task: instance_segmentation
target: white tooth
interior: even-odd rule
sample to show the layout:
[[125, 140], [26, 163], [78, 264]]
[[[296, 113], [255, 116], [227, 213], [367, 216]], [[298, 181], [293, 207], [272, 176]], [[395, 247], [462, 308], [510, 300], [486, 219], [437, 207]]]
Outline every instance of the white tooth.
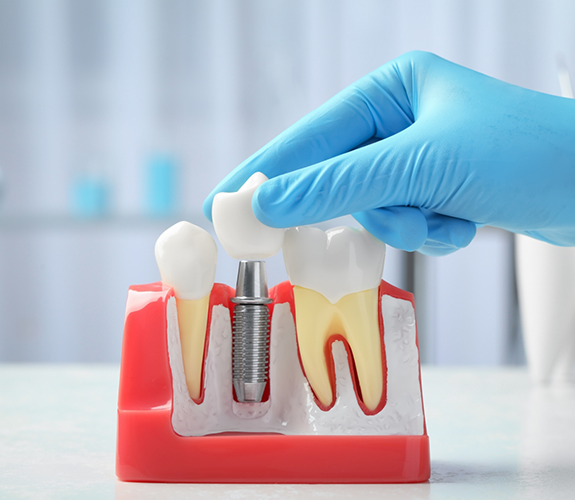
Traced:
[[304, 227], [288, 229], [282, 250], [287, 272], [294, 289], [296, 328], [300, 356], [306, 376], [317, 398], [323, 406], [328, 407], [333, 403], [335, 394], [326, 357], [326, 345], [334, 335], [340, 335], [348, 342], [354, 358], [362, 400], [369, 411], [375, 411], [381, 401], [383, 393], [383, 371], [382, 342], [379, 328], [378, 305], [378, 292], [385, 256], [385, 245], [363, 229], [337, 228], [324, 232], [315, 228]]
[[347, 294], [368, 290], [378, 287], [382, 276], [386, 249], [385, 244], [373, 236], [363, 228], [359, 229], [344, 227], [333, 228], [325, 232], [317, 228], [307, 227], [295, 227], [287, 230], [283, 246], [284, 259], [288, 275], [292, 284], [317, 291], [334, 304]]
[[155, 246], [155, 254], [162, 281], [166, 285], [173, 287], [176, 298], [178, 313], [178, 320], [184, 367], [188, 389], [191, 398], [197, 400], [201, 395], [203, 359], [210, 293], [214, 284], [217, 261], [217, 247], [213, 238], [203, 229], [188, 222], [182, 221], [167, 229], [158, 239]]
[[163, 283], [173, 287], [177, 298], [187, 300], [198, 300], [209, 294], [214, 284], [217, 261], [217, 246], [211, 235], [205, 230], [186, 221], [182, 221], [168, 228], [158, 239], [155, 246], [155, 255]]
[[256, 189], [268, 179], [264, 174], [257, 172], [251, 176], [241, 188], [236, 193], [219, 193], [214, 197], [212, 212], [214, 226], [217, 236], [225, 250], [232, 258], [248, 260], [264, 260], [276, 254], [281, 249], [285, 233], [285, 229], [272, 228], [261, 223], [255, 216], [252, 209], [252, 198]]

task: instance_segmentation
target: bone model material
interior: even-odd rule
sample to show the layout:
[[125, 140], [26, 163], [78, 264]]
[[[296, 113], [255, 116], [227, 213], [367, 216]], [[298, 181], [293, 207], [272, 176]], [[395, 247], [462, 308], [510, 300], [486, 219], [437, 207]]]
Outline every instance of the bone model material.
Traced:
[[263, 260], [273, 256], [281, 249], [285, 233], [285, 229], [271, 228], [261, 223], [255, 216], [252, 209], [252, 198], [256, 189], [268, 179], [264, 174], [257, 172], [251, 176], [241, 188], [236, 193], [220, 193], [215, 196], [213, 204], [212, 214], [214, 226], [217, 236], [225, 250], [232, 258], [248, 260]]
[[375, 410], [381, 401], [383, 393], [383, 367], [378, 315], [378, 293], [385, 257], [385, 244], [378, 240], [365, 230], [346, 227], [331, 229], [326, 232], [315, 228], [303, 227], [288, 229], [284, 244], [284, 259], [287, 272], [294, 289], [298, 345], [305, 374], [319, 401], [326, 407], [332, 406], [335, 398], [324, 351], [331, 336], [339, 334], [348, 342], [356, 365], [363, 402], [369, 411]]
[[173, 429], [179, 436], [205, 436], [225, 432], [279, 433], [287, 435], [353, 435], [378, 436], [389, 435], [424, 436], [424, 418], [419, 375], [419, 358], [416, 337], [415, 312], [411, 302], [384, 294], [380, 299], [384, 328], [384, 343], [387, 361], [386, 378], [386, 405], [376, 413], [368, 414], [362, 406], [353, 382], [348, 353], [342, 341], [335, 341], [327, 353], [334, 358], [334, 378], [336, 382], [336, 395], [334, 405], [327, 411], [318, 404], [299, 362], [293, 311], [289, 302], [276, 302], [272, 319], [270, 359], [270, 396], [267, 402], [253, 405], [239, 404], [233, 399], [231, 368], [231, 329], [229, 308], [222, 306], [213, 308], [208, 350], [205, 362], [205, 398], [199, 406], [189, 396], [184, 383], [184, 373], [178, 340], [176, 306], [171, 299], [168, 304], [168, 347], [173, 386], [173, 410], [171, 419]]
[[202, 372], [210, 293], [214, 283], [217, 261], [217, 246], [212, 237], [204, 230], [188, 222], [179, 222], [164, 232], [158, 239], [155, 246], [155, 255], [162, 281], [166, 285], [173, 287], [177, 303], [179, 334], [183, 366], [187, 388], [190, 397], [195, 400], [199, 400], [201, 395]]

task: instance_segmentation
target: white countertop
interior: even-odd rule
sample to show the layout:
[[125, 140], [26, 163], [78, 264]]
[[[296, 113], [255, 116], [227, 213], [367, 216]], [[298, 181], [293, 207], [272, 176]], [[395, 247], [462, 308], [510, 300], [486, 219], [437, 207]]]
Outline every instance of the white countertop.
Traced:
[[0, 365], [0, 498], [67, 499], [115, 498], [119, 499], [192, 498], [244, 499], [273, 498], [369, 499], [375, 498], [428, 499], [575, 499], [575, 386], [537, 387], [530, 384], [525, 369], [423, 368], [422, 373], [428, 432], [431, 442], [432, 470], [430, 483], [407, 485], [210, 485], [121, 483], [114, 474], [115, 456], [116, 406], [119, 370], [117, 366], [95, 365]]

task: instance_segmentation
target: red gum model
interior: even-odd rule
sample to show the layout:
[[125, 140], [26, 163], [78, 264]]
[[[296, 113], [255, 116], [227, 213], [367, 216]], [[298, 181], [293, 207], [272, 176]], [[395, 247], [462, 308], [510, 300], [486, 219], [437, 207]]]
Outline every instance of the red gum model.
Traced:
[[[241, 483], [402, 483], [427, 481], [430, 475], [429, 442], [425, 426], [423, 435], [349, 436], [303, 435], [299, 436], [263, 433], [227, 433], [197, 437], [183, 437], [174, 432], [171, 421], [173, 400], [171, 371], [168, 356], [166, 311], [168, 299], [174, 296], [173, 289], [158, 283], [130, 287], [125, 320], [119, 395], [116, 473], [120, 480], [152, 482]], [[210, 297], [208, 327], [204, 357], [207, 350], [212, 309], [216, 304], [231, 308], [230, 298], [236, 293], [232, 288], [215, 283]], [[294, 314], [293, 288], [288, 281], [269, 290], [275, 305], [288, 302]], [[413, 295], [382, 281], [379, 291], [379, 320], [382, 333], [381, 296], [388, 295], [414, 303]], [[328, 356], [332, 385], [335, 395], [335, 379], [330, 352]], [[382, 400], [375, 413], [384, 407], [386, 399], [385, 390]], [[205, 394], [202, 387], [201, 400]], [[359, 386], [355, 383], [356, 394]]]

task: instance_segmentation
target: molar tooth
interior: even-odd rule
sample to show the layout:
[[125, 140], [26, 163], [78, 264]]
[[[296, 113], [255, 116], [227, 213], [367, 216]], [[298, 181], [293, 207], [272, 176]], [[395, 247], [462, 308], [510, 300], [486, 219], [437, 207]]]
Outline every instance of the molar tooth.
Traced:
[[252, 209], [252, 199], [255, 189], [269, 179], [262, 173], [256, 171], [236, 193], [218, 193], [214, 199], [212, 213], [214, 228], [219, 239], [225, 250], [232, 258], [246, 260], [264, 260], [276, 254], [281, 249], [285, 233], [285, 229], [272, 228], [261, 223], [255, 216]]
[[331, 355], [326, 346], [330, 338], [335, 335], [341, 335], [349, 345], [354, 359], [363, 403], [371, 412], [377, 408], [383, 396], [383, 356], [378, 312], [379, 288], [385, 256], [385, 245], [363, 229], [337, 228], [324, 232], [313, 227], [290, 228], [286, 233], [283, 250], [287, 273], [294, 288], [298, 345], [305, 374], [316, 396], [322, 405], [329, 407], [335, 400], [329, 373], [327, 356]]
[[155, 256], [163, 283], [174, 288], [176, 299], [184, 369], [189, 394], [192, 399], [198, 400], [201, 396], [203, 359], [210, 294], [214, 283], [217, 261], [217, 247], [215, 241], [205, 230], [188, 222], [182, 221], [167, 229], [158, 239], [155, 246]]

